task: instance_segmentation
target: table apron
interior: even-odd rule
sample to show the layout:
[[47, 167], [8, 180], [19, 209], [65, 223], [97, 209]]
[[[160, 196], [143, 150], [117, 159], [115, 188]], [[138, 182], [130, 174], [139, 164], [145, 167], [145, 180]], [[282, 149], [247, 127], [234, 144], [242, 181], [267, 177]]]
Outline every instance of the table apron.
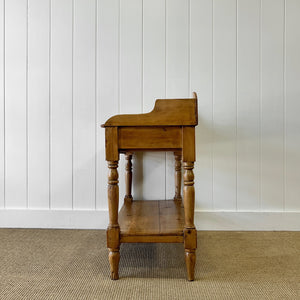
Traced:
[[178, 149], [182, 148], [182, 126], [170, 126], [168, 127], [165, 126], [161, 127], [118, 127], [118, 149], [136, 149], [149, 149], [149, 150], [153, 149], [157, 150], [162, 149]]

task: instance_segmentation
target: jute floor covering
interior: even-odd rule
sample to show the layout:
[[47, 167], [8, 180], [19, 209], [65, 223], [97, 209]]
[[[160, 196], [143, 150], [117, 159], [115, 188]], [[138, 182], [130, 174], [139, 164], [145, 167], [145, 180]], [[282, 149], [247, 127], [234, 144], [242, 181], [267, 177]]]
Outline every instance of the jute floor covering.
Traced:
[[54, 230], [32, 229], [0, 229], [0, 299], [129, 299], [278, 299], [300, 299], [300, 232], [199, 232], [195, 281], [191, 282], [186, 281], [183, 244], [125, 244], [121, 246], [120, 280], [112, 282], [109, 278], [109, 267], [107, 255], [105, 230]]

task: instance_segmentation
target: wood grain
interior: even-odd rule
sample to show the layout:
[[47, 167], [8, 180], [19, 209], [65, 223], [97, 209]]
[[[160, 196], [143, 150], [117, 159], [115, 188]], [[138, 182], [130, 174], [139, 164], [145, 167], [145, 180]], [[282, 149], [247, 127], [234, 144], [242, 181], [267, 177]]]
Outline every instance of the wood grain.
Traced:
[[158, 201], [146, 201], [136, 200], [131, 203], [126, 201], [121, 209], [119, 215], [119, 221], [121, 232], [121, 236], [132, 235], [152, 235], [159, 234], [159, 206]]
[[160, 234], [164, 233], [167, 234], [178, 234], [182, 235], [182, 231], [184, 227], [184, 210], [181, 204], [181, 201], [177, 201], [167, 200], [165, 201], [159, 201], [159, 205], [160, 227]]
[[193, 171], [194, 163], [192, 162], [184, 162], [183, 165], [184, 171], [183, 180], [184, 178], [183, 196], [184, 200], [185, 222], [185, 228], [195, 228], [194, 221], [194, 213], [195, 199], [194, 180], [194, 176]]
[[126, 115], [117, 115], [112, 117], [105, 122], [101, 127], [116, 126], [164, 126], [197, 125], [198, 120], [196, 115], [197, 109], [197, 98], [189, 99], [160, 99], [156, 100], [154, 109], [149, 113], [134, 115], [130, 114]]
[[119, 221], [121, 233], [121, 240], [128, 236], [156, 236], [154, 235], [163, 236], [174, 235], [179, 236], [183, 236], [184, 220], [184, 212], [179, 201], [167, 200], [147, 200], [145, 201], [139, 200], [124, 203], [119, 214]]
[[193, 162], [196, 160], [195, 145], [195, 127], [189, 126], [184, 126], [182, 129], [182, 154], [182, 158], [183, 162]]
[[[127, 236], [121, 235], [120, 240], [121, 243], [183, 243], [184, 239], [182, 235], [145, 235]], [[166, 200], [161, 200], [164, 201]]]
[[182, 153], [180, 152], [174, 152], [175, 162], [175, 193], [174, 200], [177, 201], [182, 201], [181, 191], [182, 167], [181, 163], [182, 157]]
[[182, 143], [181, 134], [181, 127], [120, 127], [118, 131], [119, 139], [119, 149], [157, 149], [181, 148]]
[[120, 279], [119, 278], [118, 268], [119, 266], [120, 254], [118, 250], [113, 249], [109, 249], [109, 260], [111, 272], [111, 279], [114, 280]]
[[105, 142], [106, 156], [106, 160], [109, 161], [117, 161], [119, 160], [118, 147], [118, 131], [116, 127], [109, 127], [105, 129]]
[[124, 201], [130, 201], [130, 203], [133, 199], [132, 194], [132, 154], [130, 153], [126, 153], [125, 158], [127, 162], [126, 161], [125, 171], [126, 169], [125, 176], [125, 188], [126, 192], [125, 196]]
[[[110, 252], [109, 259], [112, 279], [118, 279], [119, 246], [120, 242], [180, 242], [185, 244], [188, 279], [193, 280], [193, 272], [195, 264], [195, 251], [196, 243], [191, 243], [190, 232], [196, 233], [194, 222], [194, 208], [195, 200], [193, 167], [195, 159], [195, 127], [198, 121], [197, 114], [197, 96], [194, 91], [192, 99], [170, 99], [158, 100], [153, 111], [149, 114], [129, 115], [118, 115], [111, 118], [104, 124], [106, 140], [106, 160], [108, 160], [109, 172], [108, 180], [109, 224], [107, 231], [107, 244]], [[160, 151], [173, 150], [176, 159], [175, 170], [175, 200], [181, 200], [181, 161], [183, 156], [184, 168], [184, 210], [181, 201], [170, 200], [166, 201], [132, 201], [131, 191], [132, 173], [131, 160], [133, 151], [151, 150]], [[126, 153], [126, 191], [124, 203], [118, 217], [118, 205], [119, 199], [118, 176], [117, 170], [119, 157], [119, 153]], [[173, 126], [178, 123], [182, 125]], [[184, 228], [187, 233], [183, 233]], [[165, 122], [169, 123], [162, 126]]]
[[109, 217], [109, 227], [119, 227], [118, 222], [118, 213], [119, 201], [118, 172], [117, 170], [118, 166], [118, 161], [109, 161], [108, 164], [109, 171], [108, 176], [108, 195]]

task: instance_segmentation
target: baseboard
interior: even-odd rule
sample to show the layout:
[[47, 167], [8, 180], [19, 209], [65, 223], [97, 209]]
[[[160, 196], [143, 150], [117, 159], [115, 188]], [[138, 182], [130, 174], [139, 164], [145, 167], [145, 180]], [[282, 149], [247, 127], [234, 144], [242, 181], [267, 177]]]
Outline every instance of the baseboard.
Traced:
[[5, 228], [45, 228], [78, 229], [106, 229], [108, 222], [108, 210], [98, 210], [94, 211], [88, 210], [43, 210], [9, 209], [0, 209], [0, 227]]
[[[9, 209], [0, 209], [0, 228], [53, 228], [76, 229], [106, 229], [108, 222], [108, 214], [107, 210], [98, 210], [94, 211], [86, 210], [43, 210]], [[222, 211], [218, 212], [202, 211], [195, 211], [195, 224], [198, 230], [209, 230], [252, 231], [300, 231], [300, 212], [242, 212]]]
[[234, 231], [238, 230], [243, 231], [300, 231], [300, 212], [237, 212], [225, 211], [219, 212], [197, 211], [195, 214], [195, 224], [197, 227], [197, 229], [204, 230], [225, 230]]

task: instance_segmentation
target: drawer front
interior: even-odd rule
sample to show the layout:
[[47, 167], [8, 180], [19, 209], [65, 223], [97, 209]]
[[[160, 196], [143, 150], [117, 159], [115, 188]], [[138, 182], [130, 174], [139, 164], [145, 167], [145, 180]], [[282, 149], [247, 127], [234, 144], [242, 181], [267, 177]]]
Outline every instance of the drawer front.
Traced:
[[170, 149], [177, 149], [182, 148], [182, 127], [119, 127], [118, 133], [119, 149], [147, 149], [151, 150]]

